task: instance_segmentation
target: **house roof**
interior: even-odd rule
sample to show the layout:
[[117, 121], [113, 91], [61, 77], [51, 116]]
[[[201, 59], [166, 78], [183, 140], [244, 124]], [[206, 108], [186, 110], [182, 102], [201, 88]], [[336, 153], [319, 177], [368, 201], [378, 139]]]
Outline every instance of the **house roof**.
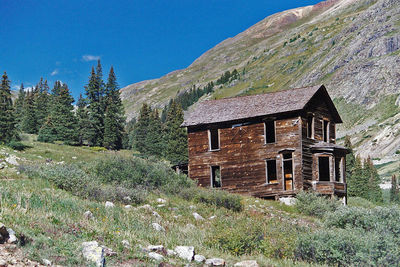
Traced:
[[199, 103], [195, 110], [185, 115], [185, 119], [182, 125], [184, 127], [216, 123], [225, 122], [275, 114], [303, 110], [313, 97], [319, 92], [324, 95], [327, 102], [328, 107], [331, 111], [336, 123], [342, 121], [332, 101], [323, 85], [315, 86], [292, 89], [257, 95], [244, 96], [214, 100], [204, 101]]

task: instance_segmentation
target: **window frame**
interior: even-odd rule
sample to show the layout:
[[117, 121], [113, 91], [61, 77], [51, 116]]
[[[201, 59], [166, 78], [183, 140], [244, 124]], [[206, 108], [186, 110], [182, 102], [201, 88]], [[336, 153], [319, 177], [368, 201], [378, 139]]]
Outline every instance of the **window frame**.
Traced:
[[[219, 165], [214, 165], [210, 166], [210, 187], [213, 188], [222, 188], [222, 175], [221, 166]], [[214, 168], [218, 168], [219, 169], [220, 177], [220, 186], [218, 187], [214, 187], [214, 183], [215, 177], [214, 172]]]
[[[340, 156], [341, 157], [335, 157], [335, 182], [342, 183], [344, 183], [344, 157]], [[338, 171], [339, 176], [339, 180], [337, 180], [337, 172], [336, 167], [337, 161], [339, 158], [338, 168], [339, 166], [339, 173]]]
[[[209, 151], [219, 151], [221, 149], [220, 142], [220, 129], [208, 129], [209, 149]], [[212, 146], [212, 135], [211, 131], [214, 130], [218, 131], [217, 132], [218, 142], [218, 148], [213, 149]]]
[[[275, 144], [276, 142], [276, 120], [267, 120], [263, 122], [264, 128], [264, 145], [271, 144]], [[267, 142], [267, 122], [273, 122], [274, 132], [274, 141], [272, 142]]]
[[[325, 142], [330, 143], [330, 121], [326, 119], [322, 119], [324, 120], [321, 120], [322, 124], [322, 141]], [[325, 125], [326, 122], [326, 127]]]
[[[331, 182], [331, 157], [328, 155], [318, 155], [317, 159], [318, 165], [318, 182]], [[320, 158], [327, 158], [328, 160], [328, 180], [321, 180], [320, 163]]]
[[[315, 116], [313, 114], [309, 114], [306, 119], [307, 123], [306, 122], [307, 126], [307, 138], [311, 139], [315, 139]], [[311, 127], [309, 126], [310, 122], [309, 124], [309, 118], [311, 118]], [[310, 127], [311, 129], [311, 134], [310, 131]]]
[[[283, 190], [285, 191], [290, 191], [295, 190], [295, 183], [294, 185], [295, 180], [295, 176], [294, 159], [294, 155], [293, 151], [289, 152], [284, 152], [281, 154], [282, 160], [282, 168], [283, 186]], [[292, 180], [292, 188], [289, 190], [286, 187], [286, 180], [287, 178], [285, 176], [285, 162], [289, 162], [290, 161], [291, 163], [292, 173], [292, 178], [287, 180]], [[291, 157], [286, 159], [285, 158], [285, 154], [290, 154]]]
[[[269, 158], [265, 159], [266, 176], [266, 184], [276, 184], [280, 183], [278, 181], [278, 172], [277, 159], [275, 158]], [[270, 182], [269, 176], [268, 173], [268, 161], [275, 161], [275, 180], [271, 180], [276, 182]]]

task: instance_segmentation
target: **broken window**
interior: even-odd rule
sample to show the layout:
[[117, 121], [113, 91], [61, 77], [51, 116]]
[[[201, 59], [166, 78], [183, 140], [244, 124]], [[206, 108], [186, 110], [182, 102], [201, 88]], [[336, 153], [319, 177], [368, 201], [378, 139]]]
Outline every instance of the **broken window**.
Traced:
[[343, 181], [342, 176], [342, 158], [340, 157], [336, 157], [335, 160], [335, 181], [337, 182], [341, 182]]
[[275, 121], [268, 121], [264, 123], [264, 127], [265, 133], [264, 132], [265, 138], [265, 142], [266, 144], [271, 143], [275, 143]]
[[219, 134], [219, 130], [217, 129], [212, 129], [210, 130], [209, 131], [209, 142], [210, 150], [218, 150], [220, 147]]
[[284, 189], [287, 190], [293, 190], [293, 168], [292, 153], [284, 153], [283, 156], [283, 162], [284, 180]]
[[274, 159], [269, 159], [267, 160], [266, 161], [266, 167], [267, 183], [277, 183], [277, 175], [276, 164], [276, 160]]
[[325, 157], [320, 157], [318, 158], [319, 174], [319, 181], [330, 181], [330, 172], [329, 161], [329, 157], [323, 156]]
[[213, 188], [217, 188], [221, 187], [222, 183], [221, 182], [221, 177], [220, 166], [212, 166], [211, 169], [211, 185]]
[[323, 120], [323, 141], [325, 142], [329, 142], [329, 121], [325, 120]]
[[311, 115], [307, 117], [307, 137], [310, 138], [314, 138], [314, 117]]

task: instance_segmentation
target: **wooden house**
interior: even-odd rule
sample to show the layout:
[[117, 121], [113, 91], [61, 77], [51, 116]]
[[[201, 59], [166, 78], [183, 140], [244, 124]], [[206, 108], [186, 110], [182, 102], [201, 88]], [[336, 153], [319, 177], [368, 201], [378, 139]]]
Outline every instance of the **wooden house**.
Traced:
[[336, 195], [345, 199], [347, 192], [345, 174], [345, 157], [348, 149], [335, 144], [336, 134], [336, 124], [342, 121], [324, 85], [279, 91], [260, 95], [243, 96], [216, 100], [204, 101], [198, 104], [194, 110], [186, 115], [182, 126], [187, 127], [188, 133], [189, 163], [188, 170], [190, 178], [198, 181], [201, 186], [225, 189], [234, 192], [265, 198], [277, 199], [281, 197], [292, 196], [301, 190], [312, 190], [325, 195]]

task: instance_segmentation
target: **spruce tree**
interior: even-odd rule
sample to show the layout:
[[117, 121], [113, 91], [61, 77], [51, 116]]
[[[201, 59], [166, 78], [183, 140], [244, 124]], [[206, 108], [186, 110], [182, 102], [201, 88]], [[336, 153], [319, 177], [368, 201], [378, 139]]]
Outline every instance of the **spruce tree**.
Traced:
[[138, 119], [135, 125], [134, 134], [134, 140], [133, 145], [134, 149], [138, 151], [143, 154], [148, 155], [149, 151], [147, 140], [148, 129], [150, 120], [151, 108], [145, 103], [143, 103], [142, 107], [141, 107]]
[[364, 174], [368, 180], [366, 198], [367, 199], [374, 202], [378, 203], [382, 203], [383, 201], [382, 191], [379, 185], [380, 183], [380, 178], [377, 171], [376, 167], [374, 166], [372, 161], [370, 157], [368, 157], [364, 162]]
[[0, 89], [0, 143], [8, 143], [13, 140], [17, 138], [17, 133], [15, 117], [11, 95], [10, 85], [10, 81], [8, 79], [6, 72], [4, 72], [1, 82]]
[[49, 88], [47, 84], [47, 80], [43, 81], [42, 77], [39, 82], [35, 88], [35, 103], [34, 101], [35, 109], [35, 114], [37, 122], [36, 132], [37, 131], [38, 132], [41, 127], [44, 123], [46, 119], [49, 114], [50, 102]]
[[[102, 82], [99, 75], [97, 75], [93, 67], [90, 75], [89, 82], [85, 89], [87, 98], [87, 107], [89, 118], [89, 124], [87, 128], [87, 133], [88, 141], [89, 145], [94, 146], [103, 146], [104, 124], [104, 109], [102, 101], [103, 98], [102, 93], [103, 91], [102, 86]], [[98, 69], [99, 72], [99, 66]]]
[[18, 96], [15, 102], [14, 106], [16, 122], [17, 127], [20, 131], [22, 128], [23, 110], [23, 108], [25, 100], [26, 93], [23, 84], [21, 84], [19, 91]]
[[104, 132], [104, 146], [109, 149], [117, 150], [122, 148], [123, 139], [124, 133], [124, 123], [125, 125], [124, 111], [115, 74], [112, 66], [109, 73], [109, 74], [107, 83], [105, 89], [106, 94], [105, 97], [106, 111], [105, 109]]
[[82, 97], [82, 94], [80, 94], [77, 104], [77, 109], [76, 114], [77, 122], [78, 142], [81, 146], [82, 145], [88, 140], [87, 129], [89, 124], [90, 126], [89, 116], [88, 116], [86, 100]]
[[77, 141], [78, 135], [76, 129], [77, 124], [76, 119], [73, 112], [74, 107], [73, 106], [74, 99], [70, 93], [68, 86], [64, 83], [58, 92], [58, 95], [53, 95], [53, 102], [50, 113], [45, 124], [41, 128], [39, 132], [38, 141], [51, 142], [57, 140], [62, 141], [67, 144], [73, 144]]
[[400, 203], [399, 187], [397, 181], [396, 175], [392, 175], [391, 181], [390, 198], [390, 202], [395, 203]]
[[173, 164], [177, 164], [187, 162], [188, 158], [187, 138], [187, 134], [186, 129], [179, 126], [183, 123], [184, 118], [183, 111], [180, 105], [173, 100], [170, 108], [169, 108], [165, 124], [165, 139], [166, 148], [165, 157]]
[[149, 118], [149, 122], [147, 130], [146, 141], [148, 151], [146, 152], [150, 155], [156, 156], [157, 157], [161, 157], [163, 156], [164, 148], [162, 125], [160, 117], [157, 109], [154, 109], [150, 114]]
[[28, 91], [25, 97], [24, 106], [23, 105], [22, 123], [21, 121], [22, 127], [22, 131], [23, 131], [30, 134], [36, 133], [37, 131], [36, 126], [37, 128], [37, 123], [35, 114], [34, 93], [32, 90]]

